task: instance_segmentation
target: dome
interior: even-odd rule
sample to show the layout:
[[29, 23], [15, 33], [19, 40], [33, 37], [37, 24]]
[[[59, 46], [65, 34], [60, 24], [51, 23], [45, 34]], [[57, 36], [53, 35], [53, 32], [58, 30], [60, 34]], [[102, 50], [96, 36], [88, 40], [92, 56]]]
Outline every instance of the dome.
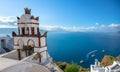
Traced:
[[22, 15], [20, 19], [22, 23], [23, 22], [26, 22], [30, 20], [31, 15], [29, 14], [24, 14], [26, 15]]

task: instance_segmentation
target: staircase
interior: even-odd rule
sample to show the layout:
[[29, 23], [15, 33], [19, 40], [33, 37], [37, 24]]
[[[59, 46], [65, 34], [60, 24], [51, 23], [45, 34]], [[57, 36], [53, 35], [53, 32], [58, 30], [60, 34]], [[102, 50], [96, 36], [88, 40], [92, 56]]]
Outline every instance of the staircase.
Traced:
[[12, 51], [10, 50], [9, 49], [5, 47], [6, 48], [2, 48], [7, 52]]

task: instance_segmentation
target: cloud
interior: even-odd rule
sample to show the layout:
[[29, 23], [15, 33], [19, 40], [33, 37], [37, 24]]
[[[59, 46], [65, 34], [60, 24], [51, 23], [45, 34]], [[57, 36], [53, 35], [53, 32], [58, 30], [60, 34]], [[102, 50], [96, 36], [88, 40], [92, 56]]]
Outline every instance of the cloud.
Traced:
[[97, 28], [93, 26], [89, 27], [83, 27], [71, 26], [69, 27], [65, 26], [67, 27], [63, 26], [58, 26], [44, 25], [40, 25], [40, 29], [42, 30], [53, 31], [64, 31], [75, 32], [79, 32], [92, 31], [96, 29]]
[[96, 22], [96, 26], [100, 25], [98, 24], [100, 23]]
[[0, 22], [5, 22], [3, 23], [8, 22], [15, 22], [16, 20], [16, 18], [12, 16], [9, 16], [5, 17], [0, 17]]
[[[108, 30], [106, 31], [113, 30], [120, 30], [120, 24], [112, 24], [114, 23], [107, 25], [98, 23], [97, 21], [95, 25], [86, 27], [87, 26], [65, 26], [51, 25], [43, 25], [45, 24], [41, 25], [40, 24], [40, 28], [41, 30], [54, 31], [62, 31], [77, 32], [83, 32], [98, 31], [103, 31]], [[5, 17], [0, 17], [0, 28], [17, 28], [16, 18], [12, 16], [9, 16]]]
[[49, 31], [53, 31], [59, 29], [59, 26], [51, 25], [40, 25], [40, 29]]
[[100, 25], [100, 28], [105, 28], [107, 26], [103, 25]]
[[40, 25], [40, 29], [42, 30], [53, 31], [63, 31], [76, 32], [90, 32], [101, 31], [105, 31], [118, 30], [120, 29], [120, 24], [116, 24], [102, 25], [104, 24], [100, 25], [99, 23], [99, 26], [94, 25], [94, 26], [83, 27], [81, 26], [77, 27], [79, 26], [74, 26], [66, 27], [68, 26], [64, 27], [66, 26], [60, 26], [46, 25]]
[[116, 28], [120, 29], [120, 24], [111, 24], [107, 26], [110, 28]]
[[92, 31], [96, 29], [97, 28], [93, 26], [87, 27], [79, 27], [74, 26], [70, 27], [61, 27], [62, 29], [66, 31], [77, 32], [84, 32], [90, 30], [88, 31]]
[[16, 28], [17, 26], [16, 22], [16, 18], [12, 16], [9, 16], [5, 17], [0, 17], [0, 28]]

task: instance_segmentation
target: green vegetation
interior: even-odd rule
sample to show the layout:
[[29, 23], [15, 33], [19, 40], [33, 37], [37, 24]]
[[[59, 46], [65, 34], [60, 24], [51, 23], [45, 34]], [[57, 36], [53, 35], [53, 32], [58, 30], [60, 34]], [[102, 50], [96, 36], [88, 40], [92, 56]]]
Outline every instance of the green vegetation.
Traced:
[[[57, 65], [65, 72], [89, 72], [91, 70], [89, 68], [85, 68], [76, 64], [77, 63], [73, 62], [69, 64], [65, 62], [56, 62]], [[105, 66], [103, 67], [107, 66], [112, 65], [115, 60], [118, 61], [120, 61], [120, 55], [116, 57], [114, 57], [109, 55], [105, 55], [102, 60], [101, 63], [101, 65]]]
[[65, 62], [56, 62], [57, 65], [65, 72], [89, 72], [89, 68], [84, 68], [81, 66], [80, 66], [73, 62], [70, 64], [69, 64]]
[[79, 67], [76, 63], [72, 62], [72, 63], [67, 65], [65, 69], [65, 72], [79, 72]]

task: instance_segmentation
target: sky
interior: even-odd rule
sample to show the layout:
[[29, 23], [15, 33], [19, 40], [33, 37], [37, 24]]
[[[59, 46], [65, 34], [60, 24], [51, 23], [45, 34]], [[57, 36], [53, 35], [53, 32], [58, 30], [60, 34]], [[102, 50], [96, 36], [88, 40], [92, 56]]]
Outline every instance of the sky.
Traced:
[[48, 30], [56, 30], [58, 29], [68, 31], [105, 31], [115, 31], [120, 29], [120, 0], [1, 0], [0, 3], [0, 28], [12, 27], [10, 28], [16, 27], [16, 17], [21, 15], [24, 14], [24, 8], [28, 7], [29, 8], [32, 10], [32, 15], [41, 17], [40, 18], [40, 23], [41, 29]]

